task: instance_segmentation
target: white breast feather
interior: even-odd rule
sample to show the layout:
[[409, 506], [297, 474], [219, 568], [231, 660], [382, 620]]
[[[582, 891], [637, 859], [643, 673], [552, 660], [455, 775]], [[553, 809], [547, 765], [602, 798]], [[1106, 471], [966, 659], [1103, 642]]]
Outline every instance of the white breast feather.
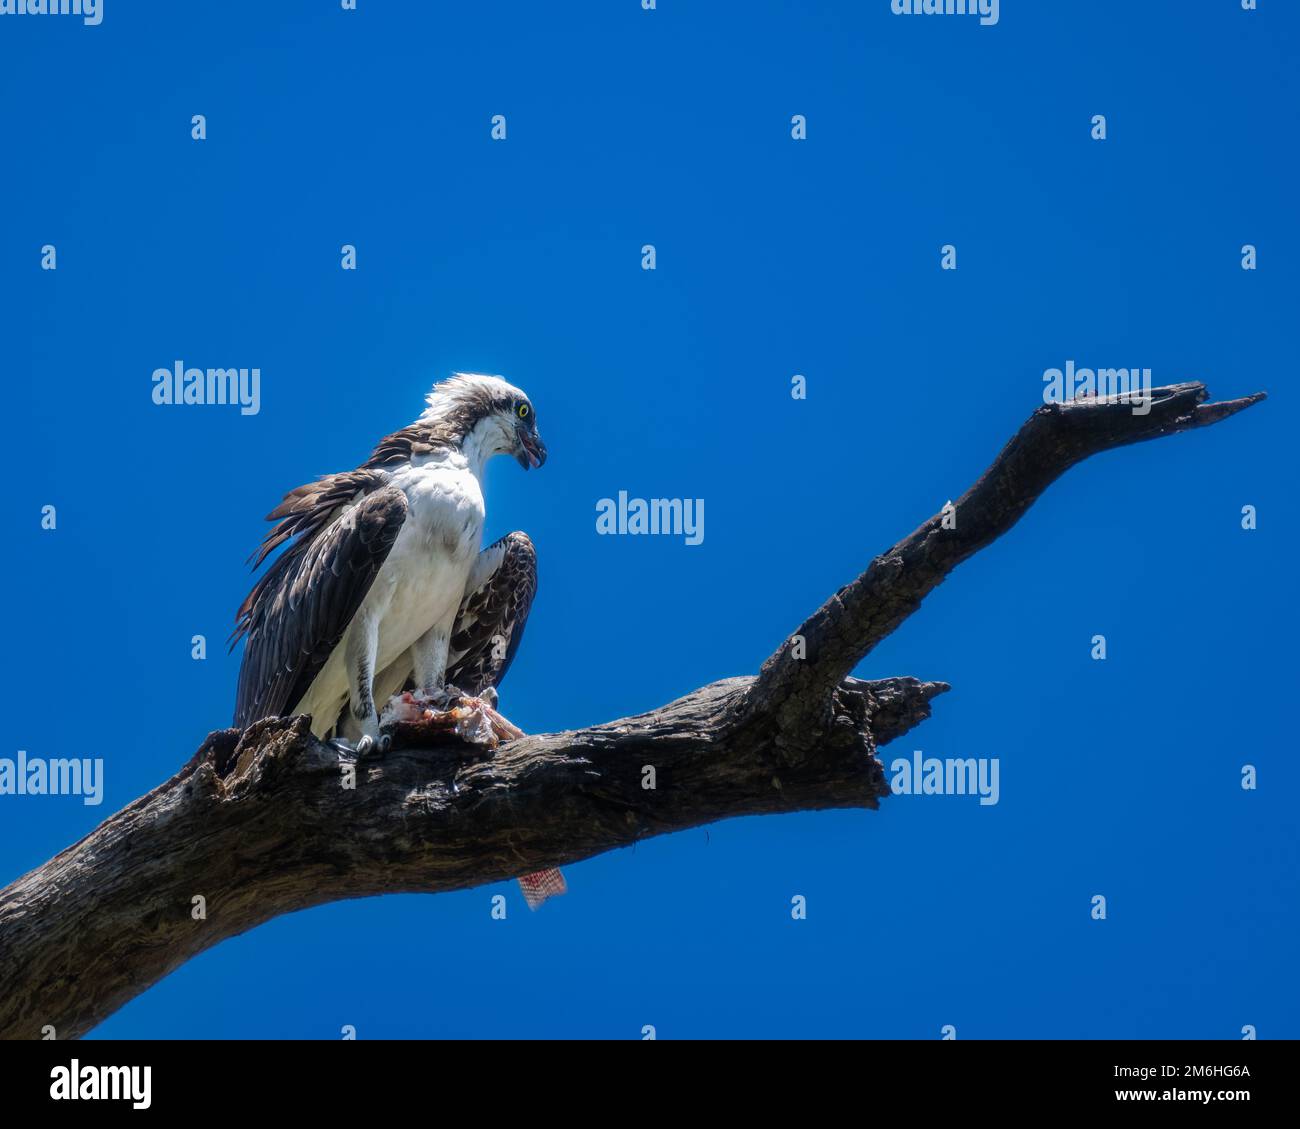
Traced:
[[300, 711], [313, 714], [313, 730], [319, 734], [329, 729], [348, 695], [348, 675], [344, 659], [348, 636], [361, 618], [378, 616], [379, 636], [375, 673], [385, 670], [430, 629], [441, 624], [450, 632], [481, 544], [485, 507], [481, 484], [465, 459], [457, 453], [440, 453], [394, 469], [391, 482], [403, 490], [408, 502], [408, 516], [391, 550], [356, 616], [301, 703]]

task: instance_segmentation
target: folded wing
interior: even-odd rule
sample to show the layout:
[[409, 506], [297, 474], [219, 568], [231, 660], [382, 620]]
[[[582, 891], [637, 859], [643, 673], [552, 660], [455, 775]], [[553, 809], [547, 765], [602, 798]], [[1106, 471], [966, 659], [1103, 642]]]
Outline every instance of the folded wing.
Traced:
[[471, 695], [477, 695], [501, 682], [518, 649], [537, 588], [536, 552], [530, 539], [523, 532], [513, 532], [481, 551], [473, 569], [453, 629], [449, 652], [447, 683]]
[[382, 470], [364, 470], [327, 477], [291, 492], [267, 518], [280, 522], [262, 543], [254, 564], [260, 564], [277, 546], [292, 539], [293, 543], [271, 566], [239, 608], [232, 644], [247, 637], [239, 678], [234, 724], [241, 727], [267, 716], [283, 716], [303, 697], [345, 632], [388, 555], [407, 516], [407, 499]]

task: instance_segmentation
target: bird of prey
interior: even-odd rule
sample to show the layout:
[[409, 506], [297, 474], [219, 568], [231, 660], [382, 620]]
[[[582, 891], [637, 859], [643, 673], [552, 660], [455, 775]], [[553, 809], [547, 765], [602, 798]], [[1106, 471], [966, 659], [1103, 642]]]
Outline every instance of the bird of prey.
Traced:
[[368, 460], [353, 471], [329, 475], [291, 491], [266, 520], [277, 522], [252, 558], [255, 568], [280, 546], [289, 545], [254, 586], [238, 611], [232, 643], [246, 639], [238, 686], [234, 723], [242, 728], [263, 717], [311, 714], [313, 733], [365, 753], [379, 740], [379, 707], [406, 687], [431, 695], [492, 695], [516, 653], [536, 589], [536, 556], [529, 537], [516, 531], [480, 551], [485, 512], [481, 475], [489, 457], [511, 453], [525, 470], [543, 465], [547, 456], [532, 403], [523, 392], [495, 375], [458, 374], [435, 385], [418, 420], [381, 440]]

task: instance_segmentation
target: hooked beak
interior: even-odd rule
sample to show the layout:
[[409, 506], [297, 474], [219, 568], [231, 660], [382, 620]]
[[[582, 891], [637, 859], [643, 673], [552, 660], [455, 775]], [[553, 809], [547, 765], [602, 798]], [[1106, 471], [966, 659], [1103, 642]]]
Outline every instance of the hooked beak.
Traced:
[[516, 445], [514, 455], [520, 466], [527, 470], [531, 467], [540, 467], [547, 459], [547, 449], [545, 444], [537, 433], [519, 425], [515, 429]]

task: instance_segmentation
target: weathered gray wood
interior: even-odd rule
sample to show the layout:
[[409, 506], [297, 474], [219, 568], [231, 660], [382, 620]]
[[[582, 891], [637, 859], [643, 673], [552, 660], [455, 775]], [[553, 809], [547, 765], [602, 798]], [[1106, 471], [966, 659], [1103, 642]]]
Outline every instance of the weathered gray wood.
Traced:
[[[842, 807], [875, 807], [888, 790], [874, 750], [929, 717], [931, 699], [949, 687], [908, 677], [865, 682], [846, 677], [856, 662], [909, 615], [954, 566], [1010, 528], [1049, 483], [1070, 466], [1098, 450], [1214, 423], [1264, 397], [1207, 405], [1201, 384], [1162, 388], [1148, 417], [1100, 400], [1038, 410], [956, 507], [957, 530], [944, 530], [937, 516], [876, 560], [798, 629], [809, 645], [805, 660], [794, 659], [788, 640], [756, 676], [716, 682], [652, 712], [579, 731], [520, 738], [491, 754], [457, 743], [352, 758], [311, 737], [306, 718], [272, 719], [212, 734], [180, 773], [99, 825], [90, 835], [0, 892], [0, 1038], [39, 1038], [46, 1024], [61, 1038], [77, 1037], [193, 955], [280, 914], [335, 900], [391, 892], [435, 892], [466, 888], [578, 860], [639, 840], [735, 816]], [[192, 917], [193, 899], [206, 899], [206, 918]], [[656, 788], [642, 787], [645, 767], [654, 767]]]
[[821, 728], [819, 716], [830, 692], [880, 641], [892, 633], [956, 566], [1007, 532], [1055, 479], [1083, 459], [1109, 449], [1211, 425], [1266, 399], [1264, 393], [1209, 405], [1204, 384], [1192, 382], [1152, 389], [1150, 411], [1140, 415], [1121, 399], [1087, 399], [1039, 407], [1006, 445], [982, 477], [954, 504], [949, 529], [944, 529], [942, 511], [872, 562], [860, 576], [839, 590], [792, 634], [805, 640], [806, 658], [795, 659], [788, 640], [764, 664], [751, 693], [755, 709], [779, 711], [785, 729], [815, 737]]
[[[212, 945], [284, 913], [343, 898], [394, 892], [440, 892], [482, 884], [577, 860], [644, 838], [733, 816], [826, 807], [874, 806], [886, 790], [866, 729], [877, 691], [885, 737], [895, 736], [928, 715], [928, 700], [945, 687], [905, 679], [845, 685], [843, 710], [845, 740], [827, 747], [826, 755], [783, 766], [737, 725], [736, 706], [751, 680], [742, 678], [710, 685], [654, 712], [577, 732], [521, 738], [489, 754], [453, 742], [439, 748], [397, 749], [358, 760], [312, 737], [305, 717], [259, 722], [242, 734], [234, 729], [215, 732], [179, 774], [102, 824], [92, 834], [0, 893], [0, 1034], [36, 1038], [46, 1023], [62, 1038], [79, 1035], [180, 964]], [[206, 901], [206, 920], [192, 919], [192, 899], [200, 894]], [[655, 789], [642, 788], [642, 767], [655, 767]], [[347, 768], [355, 770], [355, 788], [345, 788]]]

